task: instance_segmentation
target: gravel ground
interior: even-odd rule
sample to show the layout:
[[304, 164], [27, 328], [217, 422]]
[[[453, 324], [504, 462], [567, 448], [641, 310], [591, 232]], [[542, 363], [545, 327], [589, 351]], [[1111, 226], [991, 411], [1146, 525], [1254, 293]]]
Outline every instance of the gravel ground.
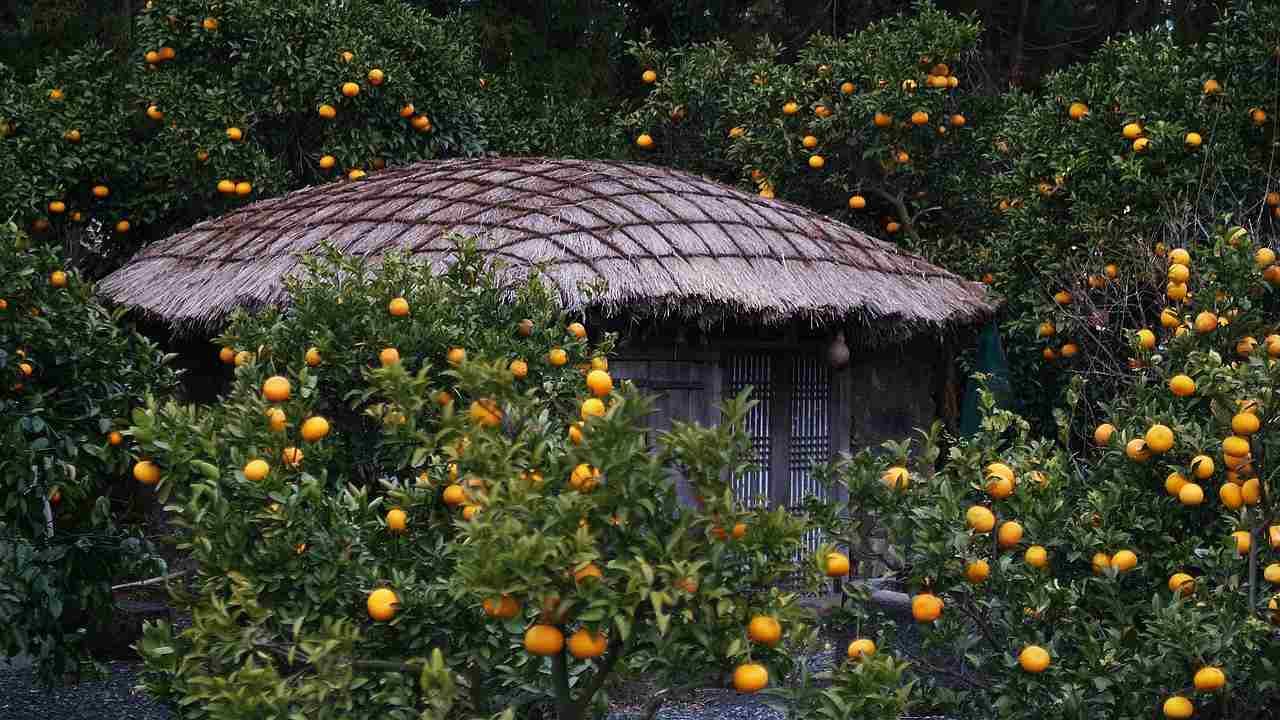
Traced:
[[40, 686], [35, 681], [31, 669], [20, 664], [12, 665], [0, 660], [0, 720], [170, 720], [174, 715], [145, 696], [134, 692], [133, 687], [137, 682], [138, 663], [115, 661], [106, 663], [107, 672], [105, 677], [84, 679], [80, 683], [51, 689]]

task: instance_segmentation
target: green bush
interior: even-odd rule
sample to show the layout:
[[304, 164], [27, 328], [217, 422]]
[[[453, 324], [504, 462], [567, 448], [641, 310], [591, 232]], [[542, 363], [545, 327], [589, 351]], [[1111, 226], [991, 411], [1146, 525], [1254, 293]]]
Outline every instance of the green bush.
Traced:
[[982, 187], [976, 161], [998, 113], [975, 115], [991, 104], [973, 96], [963, 84], [981, 29], [977, 21], [951, 16], [926, 2], [917, 4], [911, 13], [891, 17], [840, 39], [816, 34], [799, 50], [795, 62], [782, 61], [783, 47], [765, 41], [752, 56], [740, 57], [724, 42], [661, 51], [647, 42], [632, 43], [631, 55], [656, 76], [642, 105], [621, 119], [633, 138], [632, 157], [685, 167], [835, 216], [875, 235], [901, 235], [910, 246], [944, 247], [958, 235], [970, 238], [992, 215], [977, 210], [976, 191]]
[[[1071, 376], [1087, 377], [1082, 421], [1089, 425], [1090, 405], [1123, 391], [1131, 382], [1126, 366], [1127, 332], [1155, 322], [1166, 305], [1179, 317], [1207, 308], [1228, 309], [1193, 285], [1186, 302], [1167, 297], [1164, 253], [1221, 224], [1245, 226], [1260, 243], [1275, 235], [1277, 211], [1266, 195], [1277, 188], [1272, 152], [1276, 135], [1277, 37], [1280, 7], [1255, 2], [1226, 13], [1201, 45], [1183, 47], [1163, 29], [1109, 40], [1087, 63], [1051, 75], [1041, 96], [1012, 95], [995, 141], [986, 149], [995, 172], [988, 207], [1000, 211], [1008, 226], [971, 246], [967, 257], [957, 257], [952, 269], [975, 277], [988, 272], [1007, 302], [1004, 332], [1018, 390], [1038, 431], [1053, 433], [1053, 407], [1061, 403]], [[1043, 322], [1052, 323], [1053, 335], [1038, 336]], [[1126, 138], [1124, 129], [1132, 123], [1141, 137]], [[1064, 290], [1070, 301], [1059, 305], [1053, 296]], [[1073, 104], [1088, 112], [1073, 120]], [[1204, 91], [1211, 80], [1221, 91]], [[1228, 288], [1234, 298], [1241, 288]]]
[[[393, 164], [440, 156], [474, 155], [483, 151], [475, 36], [460, 18], [437, 19], [404, 3], [385, 0], [321, 3], [298, 0], [268, 4], [239, 0], [211, 5], [203, 0], [174, 0], [151, 4], [136, 17], [127, 61], [93, 46], [43, 66], [32, 83], [17, 83], [8, 69], [0, 69], [0, 114], [0, 167], [12, 168], [12, 179], [0, 192], [0, 206], [44, 237], [81, 239], [88, 227], [88, 252], [116, 263], [149, 241], [258, 199]], [[347, 98], [341, 90], [344, 83], [357, 83], [359, 94]], [[318, 114], [322, 104], [335, 109], [332, 120]], [[105, 199], [92, 194], [95, 186], [108, 188]], [[230, 193], [218, 190], [221, 180], [233, 183]], [[369, 77], [375, 69], [384, 73], [379, 85]], [[320, 164], [325, 155], [334, 158], [331, 169]], [[231, 127], [241, 132], [239, 141], [227, 135]]]
[[[924, 622], [925, 645], [913, 664], [939, 711], [958, 716], [1025, 718], [1152, 718], [1171, 697], [1182, 697], [1199, 708], [1198, 717], [1261, 718], [1280, 700], [1280, 647], [1275, 641], [1280, 615], [1280, 474], [1274, 461], [1280, 451], [1280, 342], [1276, 318], [1276, 290], [1264, 282], [1256, 246], [1241, 228], [1220, 228], [1212, 236], [1183, 238], [1184, 260], [1197, 296], [1198, 329], [1172, 326], [1130, 333], [1126, 355], [1134, 361], [1127, 388], [1101, 405], [1106, 423], [1086, 448], [1073, 444], [1072, 426], [1087, 397], [1078, 376], [1068, 391], [1057, 440], [1036, 439], [1025, 419], [995, 408], [986, 394], [980, 432], [956, 441], [939, 471], [932, 469], [939, 452], [936, 432], [922, 438], [919, 467], [908, 486], [889, 486], [886, 462], [906, 463], [906, 447], [893, 445], [885, 460], [864, 452], [836, 469], [833, 479], [848, 488], [847, 520], [827, 516], [830, 531], [853, 542], [857, 558], [889, 562], [916, 598], [932, 592], [945, 602], [940, 620]], [[1051, 664], [1042, 672], [1020, 668], [1019, 656], [1031, 644], [1047, 650]], [[1228, 682], [1221, 690], [1196, 685], [1203, 668], [1220, 668]], [[889, 533], [883, 550], [859, 541], [876, 525]], [[1231, 308], [1210, 324], [1209, 300]], [[852, 616], [875, 626], [872, 611], [864, 604]], [[1132, 568], [1120, 559], [1125, 550], [1137, 558]], [[895, 625], [882, 623], [883, 636], [893, 638]]]
[[[567, 719], [599, 716], [607, 703], [607, 682], [618, 670], [648, 674], [664, 686], [721, 685], [734, 665], [763, 662], [778, 683], [796, 667], [786, 645], [750, 643], [745, 630], [754, 615], [773, 617], [796, 646], [812, 642], [813, 613], [776, 585], [787, 576], [799, 590], [815, 588], [820, 562], [795, 563], [808, 523], [783, 511], [747, 510], [733, 498], [729, 478], [749, 468], [750, 443], [742, 428], [749, 399], [727, 401], [722, 424], [711, 429], [682, 424], [656, 437], [644, 431], [650, 401], [606, 374], [611, 337], [590, 338], [561, 313], [536, 276], [522, 280], [487, 262], [470, 241], [461, 240], [445, 271], [392, 255], [375, 267], [335, 254], [309, 262], [306, 276], [290, 285], [291, 310], [236, 317], [218, 352], [237, 364], [232, 390], [207, 408], [155, 403], [136, 412], [130, 433], [140, 446], [139, 462], [153, 462], [182, 547], [198, 565], [191, 594], [176, 597], [193, 612], [193, 625], [181, 633], [164, 624], [149, 626], [139, 648], [147, 663], [147, 689], [195, 718], [304, 715], [321, 718], [380, 712], [393, 717], [471, 717], [500, 712]], [[677, 501], [674, 473], [683, 474], [703, 501], [695, 509]], [[897, 676], [853, 674], [830, 692], [865, 693], [870, 679]], [[568, 638], [567, 652], [520, 636], [531, 627], [554, 640]], [[289, 378], [290, 396], [267, 395], [269, 375]], [[601, 633], [600, 658], [584, 660], [591, 633]], [[384, 615], [378, 598], [389, 590], [398, 603]], [[308, 435], [319, 416], [327, 431]]]
[[83, 654], [85, 634], [111, 615], [111, 580], [132, 564], [150, 561], [152, 549], [139, 532], [125, 525], [132, 495], [127, 451], [122, 435], [129, 412], [148, 392], [169, 393], [176, 387], [176, 377], [153, 344], [121, 328], [118, 318], [90, 298], [90, 287], [66, 267], [58, 253], [44, 247], [31, 248], [28, 238], [10, 223], [0, 227], [0, 615], [0, 654], [29, 654], [46, 680], [58, 679]]

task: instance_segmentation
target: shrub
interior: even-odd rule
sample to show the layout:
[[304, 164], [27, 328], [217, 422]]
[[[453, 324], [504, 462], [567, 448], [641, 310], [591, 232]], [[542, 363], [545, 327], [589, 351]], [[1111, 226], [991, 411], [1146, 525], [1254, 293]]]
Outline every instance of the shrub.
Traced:
[[[375, 0], [335, 3], [293, 1], [271, 3], [176, 0], [151, 5], [136, 16], [128, 60], [92, 46], [47, 64], [31, 83], [0, 82], [0, 166], [23, 169], [0, 192], [0, 206], [30, 225], [39, 238], [88, 238], [88, 252], [117, 263], [145, 243], [202, 219], [292, 189], [430, 157], [477, 154], [483, 150], [474, 36], [459, 18], [437, 19], [404, 3]], [[358, 93], [348, 98], [342, 87], [354, 82]], [[332, 118], [321, 117], [322, 105], [334, 109]], [[105, 198], [93, 195], [99, 185], [107, 190]]]
[[109, 616], [112, 607], [111, 580], [133, 563], [148, 561], [150, 546], [138, 531], [126, 526], [131, 503], [127, 450], [121, 434], [129, 411], [149, 392], [169, 393], [176, 386], [175, 377], [154, 345], [119, 325], [118, 318], [90, 298], [90, 287], [66, 267], [59, 254], [48, 248], [31, 248], [28, 238], [10, 223], [0, 226], [0, 430], [0, 650], [4, 655], [29, 654], [45, 680], [57, 679], [83, 655], [85, 634]]
[[984, 105], [960, 85], [981, 30], [977, 22], [948, 15], [928, 3], [918, 3], [910, 14], [891, 17], [842, 38], [814, 35], [799, 49], [796, 62], [781, 61], [782, 47], [764, 41], [753, 56], [738, 57], [724, 41], [663, 51], [646, 42], [632, 43], [631, 53], [655, 78], [641, 106], [621, 120], [636, 142], [631, 155], [692, 169], [836, 216], [875, 235], [901, 236], [910, 245], [942, 246], [958, 232], [970, 237], [992, 216], [975, 212], [979, 151], [988, 132], [980, 127], [999, 113], [976, 118], [972, 111]]
[[[913, 658], [941, 710], [964, 716], [984, 716], [994, 707], [1001, 717], [1152, 717], [1170, 697], [1185, 697], [1209, 717], [1264, 718], [1280, 697], [1280, 652], [1275, 641], [1280, 605], [1273, 580], [1280, 580], [1280, 509], [1274, 457], [1280, 448], [1280, 342], [1275, 319], [1276, 292], [1264, 280], [1257, 247], [1240, 228], [1221, 228], [1209, 236], [1181, 238], [1189, 256], [1172, 255], [1191, 274], [1196, 311], [1216, 304], [1223, 312], [1211, 328], [1206, 315], [1196, 328], [1153, 326], [1147, 345], [1138, 334], [1130, 334], [1131, 388], [1102, 404], [1103, 426], [1087, 448], [1070, 445], [1073, 416], [1085, 399], [1081, 378], [1073, 382], [1058, 441], [1035, 439], [1026, 420], [995, 408], [988, 394], [980, 432], [955, 441], [940, 472], [928, 467], [939, 452], [935, 433], [922, 438], [920, 467], [910, 485], [893, 489], [882, 478], [890, 462], [904, 462], [905, 447], [892, 446], [885, 460], [863, 453], [839, 467], [834, 476], [848, 488], [848, 522], [829, 520], [832, 533], [859, 537], [869, 524], [882, 523], [888, 533], [887, 550], [877, 556], [898, 567], [915, 600], [927, 593], [943, 598], [942, 618], [924, 623], [925, 655]], [[1220, 668], [1229, 682], [1224, 690], [1207, 689], [1195, 676], [1205, 667]], [[1029, 645], [1047, 650], [1048, 669], [1040, 669], [1032, 652], [1020, 657]], [[953, 659], [958, 667], [935, 667], [938, 653]], [[858, 556], [872, 555], [874, 547], [858, 546]]]
[[[525, 718], [536, 710], [562, 718], [596, 717], [606, 701], [605, 684], [616, 669], [648, 673], [664, 685], [721, 684], [733, 664], [764, 663], [777, 680], [794, 668], [782, 645], [749, 643], [745, 630], [757, 614], [775, 619], [792, 642], [811, 639], [813, 614], [775, 584], [785, 575], [800, 589], [814, 588], [820, 562], [795, 563], [808, 523], [783, 512], [745, 509], [733, 496], [728, 479], [749, 467], [750, 443], [741, 426], [751, 402], [744, 396], [725, 403], [723, 423], [713, 429], [681, 424], [655, 438], [643, 431], [650, 405], [630, 384], [608, 377], [606, 356], [613, 338], [590, 338], [561, 313], [536, 276], [524, 281], [485, 261], [470, 241], [462, 240], [442, 271], [393, 255], [374, 267], [335, 254], [308, 263], [309, 273], [290, 285], [291, 310], [238, 316], [220, 342], [237, 365], [232, 390], [209, 408], [155, 403], [133, 416], [140, 457], [160, 467], [159, 492], [172, 511], [180, 542], [199, 567], [189, 596], [193, 627], [178, 633], [165, 624], [150, 625], [139, 648], [147, 663], [149, 692], [184, 707], [188, 717], [240, 717], [257, 714], [338, 717], [374, 711], [415, 718], [442, 683], [454, 683], [434, 710], [439, 717], [483, 716], [507, 708]], [[678, 472], [702, 499], [698, 507], [683, 506], [674, 492]], [[307, 437], [307, 425], [325, 416], [329, 433]], [[287, 399], [277, 378], [289, 378]], [[391, 347], [399, 358], [379, 359]]]
[[[1163, 28], [1110, 40], [1086, 62], [1051, 75], [1041, 96], [1010, 95], [1002, 125], [986, 151], [995, 174], [988, 206], [1000, 214], [1008, 226], [954, 259], [952, 269], [976, 277], [987, 272], [1007, 302], [1004, 332], [1016, 384], [1038, 431], [1053, 433], [1052, 412], [1076, 374], [1089, 378], [1084, 390], [1091, 402], [1081, 405], [1083, 430], [1092, 428], [1093, 404], [1125, 390], [1127, 333], [1155, 322], [1166, 305], [1179, 317], [1216, 305], [1192, 284], [1186, 301], [1169, 296], [1164, 254], [1219, 224], [1244, 226], [1259, 241], [1274, 236], [1280, 195], [1268, 196], [1276, 184], [1273, 157], [1277, 55], [1274, 29], [1280, 18], [1275, 4], [1253, 3], [1234, 8], [1217, 22], [1202, 45], [1182, 46]], [[1051, 332], [1041, 336], [1043, 322]]]

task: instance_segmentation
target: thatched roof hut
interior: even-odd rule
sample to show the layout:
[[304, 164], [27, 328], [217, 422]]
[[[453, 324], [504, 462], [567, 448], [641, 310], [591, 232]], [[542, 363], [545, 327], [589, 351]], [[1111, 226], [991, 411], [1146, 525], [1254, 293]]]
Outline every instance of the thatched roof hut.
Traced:
[[683, 172], [644, 164], [567, 160], [495, 158], [422, 162], [359, 181], [318, 186], [255, 203], [154, 244], [102, 281], [98, 290], [112, 300], [190, 330], [212, 330], [232, 308], [285, 302], [282, 278], [297, 267], [296, 256], [329, 241], [348, 253], [373, 256], [399, 247], [433, 263], [445, 262], [452, 248], [443, 235], [449, 230], [477, 236], [486, 250], [518, 267], [541, 263], [569, 309], [586, 309], [579, 283], [607, 279], [608, 291], [588, 301], [605, 315], [645, 312], [658, 316], [749, 319], [770, 325], [799, 319], [811, 323], [851, 322], [862, 327], [858, 335], [902, 338], [918, 330], [935, 331], [989, 317], [992, 311], [979, 287], [910, 254], [831, 219], [790, 203], [762, 198]]
[[[719, 399], [752, 385], [760, 402], [748, 420], [762, 468], [738, 483], [741, 494], [790, 505], [817, 488], [808, 467], [852, 446], [869, 445], [954, 414], [957, 392], [952, 360], [966, 328], [995, 314], [981, 287], [825, 216], [782, 201], [768, 200], [680, 171], [642, 164], [571, 160], [490, 158], [424, 162], [380, 173], [358, 182], [334, 183], [255, 203], [151, 245], [98, 285], [101, 294], [183, 330], [210, 332], [233, 308], [286, 302], [283, 279], [298, 267], [297, 256], [327, 242], [346, 252], [375, 258], [396, 247], [434, 264], [449, 262], [453, 249], [449, 231], [477, 237], [480, 247], [522, 273], [535, 263], [558, 290], [567, 309], [584, 311], [594, 327], [611, 327], [624, 333], [610, 370], [660, 395], [655, 424], [660, 427], [677, 418], [713, 422]], [[586, 294], [581, 287], [604, 279], [608, 289], [600, 295]]]

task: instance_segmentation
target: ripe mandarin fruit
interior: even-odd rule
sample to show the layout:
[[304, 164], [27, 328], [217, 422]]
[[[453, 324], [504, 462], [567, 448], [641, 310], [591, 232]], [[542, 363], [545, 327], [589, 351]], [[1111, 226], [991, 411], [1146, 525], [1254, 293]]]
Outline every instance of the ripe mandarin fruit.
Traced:
[[781, 625], [774, 617], [761, 615], [752, 618], [748, 626], [748, 638], [753, 642], [771, 647], [775, 646], [781, 640]]
[[117, 431], [112, 431], [108, 436], [108, 441], [111, 446], [120, 446], [123, 442], [123, 437], [121, 433]]
[[1093, 435], [1095, 443], [1100, 446], [1104, 446], [1108, 445], [1111, 438], [1116, 429], [1115, 426], [1109, 423], [1101, 423], [1095, 430]]
[[1255, 505], [1259, 503], [1261, 498], [1261, 487], [1259, 479], [1255, 477], [1247, 480], [1240, 485], [1241, 497], [1244, 503], [1248, 505]]
[[1150, 350], [1155, 347], [1157, 339], [1154, 333], [1148, 329], [1145, 328], [1138, 331], [1136, 335], [1138, 341], [1139, 347], [1145, 350]]
[[1196, 689], [1202, 691], [1213, 691], [1219, 689], [1225, 684], [1226, 680], [1225, 674], [1220, 668], [1209, 666], [1202, 668], [1196, 672], [1193, 679], [1193, 683]]
[[987, 561], [979, 559], [972, 561], [966, 565], [965, 572], [966, 579], [973, 584], [980, 584], [988, 578], [990, 573], [990, 567]]
[[1270, 563], [1264, 570], [1263, 576], [1265, 581], [1274, 585], [1280, 585], [1280, 563]]
[[1080, 102], [1073, 102], [1069, 107], [1069, 116], [1074, 120], [1080, 120], [1089, 114], [1088, 106]]
[[1194, 705], [1186, 698], [1182, 696], [1173, 696], [1166, 699], [1162, 707], [1163, 714], [1168, 718], [1175, 719], [1179, 719], [1191, 718], [1194, 713]]
[[970, 528], [979, 533], [985, 533], [989, 532], [994, 528], [995, 520], [994, 514], [984, 506], [974, 505], [969, 508], [966, 512], [966, 522]]
[[262, 389], [264, 399], [270, 402], [283, 402], [289, 400], [291, 393], [291, 384], [289, 380], [282, 376], [277, 375], [269, 378], [264, 382]]
[[470, 419], [483, 427], [496, 427], [501, 423], [502, 417], [502, 413], [496, 402], [492, 399], [479, 399], [471, 403], [468, 414]]
[[1213, 475], [1215, 468], [1213, 461], [1208, 455], [1197, 455], [1192, 459], [1190, 467], [1194, 476], [1199, 479], [1207, 479]]
[[608, 395], [613, 389], [613, 383], [612, 379], [608, 373], [601, 370], [592, 370], [587, 374], [586, 381], [587, 385], [593, 395], [598, 398], [602, 398]]
[[1222, 450], [1224, 455], [1228, 456], [1245, 457], [1250, 453], [1249, 442], [1246, 438], [1235, 436], [1225, 438], [1222, 444]]
[[807, 135], [802, 138], [802, 146], [807, 149], [812, 149], [817, 147], [818, 143], [818, 139], [814, 136], [810, 135]]
[[286, 447], [282, 450], [282, 461], [287, 465], [294, 467], [300, 465], [304, 458], [304, 454], [302, 450], [292, 446]]
[[398, 352], [395, 348], [384, 348], [379, 355], [379, 359], [382, 366], [386, 367], [400, 363], [400, 356]]
[[1128, 550], [1120, 550], [1113, 555], [1110, 560], [1110, 566], [1121, 572], [1126, 572], [1136, 567], [1138, 559], [1135, 552]]
[[1168, 427], [1162, 424], [1155, 424], [1145, 433], [1145, 439], [1148, 449], [1153, 452], [1159, 454], [1166, 452], [1174, 446], [1174, 435], [1172, 430]]
[[808, 162], [809, 167], [813, 169], [822, 169], [825, 165], [825, 158], [821, 155], [816, 154], [809, 157]]
[[1003, 499], [1008, 497], [1014, 492], [1014, 483], [1007, 478], [993, 475], [988, 478], [986, 490], [994, 499]]
[[346, 82], [341, 85], [341, 93], [348, 98], [352, 98], [358, 95], [360, 91], [360, 87], [357, 83], [351, 82]]
[[1047, 567], [1048, 563], [1047, 551], [1043, 546], [1037, 545], [1033, 545], [1027, 549], [1024, 555], [1025, 561], [1033, 567], [1040, 569]]
[[836, 552], [832, 552], [827, 555], [826, 560], [826, 575], [829, 577], [843, 577], [849, 575], [850, 565], [848, 557], [842, 553]]
[[457, 506], [466, 502], [466, 494], [464, 488], [458, 484], [451, 484], [444, 489], [442, 499], [448, 505], [453, 506]]
[[1231, 536], [1235, 544], [1238, 554], [1244, 555], [1249, 552], [1251, 545], [1251, 535], [1248, 531], [1240, 530], [1232, 533]]
[[920, 623], [931, 623], [940, 617], [944, 604], [942, 599], [930, 593], [922, 593], [912, 597], [911, 608], [913, 618]]
[[404, 317], [408, 315], [410, 311], [410, 306], [406, 299], [402, 297], [396, 297], [391, 300], [388, 305], [388, 313], [394, 317]]
[[847, 657], [850, 659], [858, 659], [871, 656], [876, 652], [876, 644], [872, 640], [865, 638], [859, 638], [851, 642], [847, 649]]
[[1142, 132], [1141, 126], [1134, 121], [1123, 126], [1122, 130], [1122, 134], [1125, 139], [1134, 140], [1140, 136]]
[[1189, 595], [1193, 593], [1195, 588], [1194, 578], [1188, 574], [1180, 572], [1172, 575], [1168, 581], [1168, 586], [1170, 591], [1176, 593], [1180, 593], [1184, 595]]
[[1111, 563], [1111, 557], [1105, 553], [1101, 552], [1096, 552], [1091, 559], [1091, 563], [1094, 574], [1101, 575]]
[[401, 508], [393, 508], [386, 513], [385, 519], [388, 529], [393, 532], [405, 532], [407, 523], [407, 514]]
[[653, 84], [657, 79], [657, 74], [653, 69], [649, 69], [642, 72], [642, 82], [646, 84]]
[[608, 647], [607, 637], [601, 633], [594, 633], [582, 627], [570, 636], [567, 645], [570, 654], [579, 659], [586, 659], [598, 657], [604, 654]]
[[390, 620], [395, 616], [399, 599], [393, 591], [387, 588], [379, 588], [370, 593], [367, 599], [367, 610], [371, 619], [378, 622], [382, 622]]
[[313, 416], [304, 421], [300, 429], [300, 433], [303, 440], [307, 442], [316, 442], [328, 435], [330, 428], [330, 424], [324, 417], [318, 416]]
[[1234, 510], [1240, 508], [1243, 504], [1243, 498], [1240, 486], [1228, 482], [1220, 486], [1219, 491], [1219, 497], [1225, 507]]
[[1187, 397], [1193, 395], [1196, 389], [1196, 385], [1193, 379], [1186, 375], [1180, 374], [1173, 377], [1169, 382], [1170, 389], [1175, 396], [1182, 397]]
[[643, 133], [636, 137], [635, 144], [641, 149], [649, 149], [653, 147], [654, 143], [652, 136], [647, 133]]
[[304, 358], [306, 364], [311, 367], [315, 367], [320, 365], [322, 361], [322, 357], [317, 347], [311, 347], [307, 349]]
[[234, 194], [236, 189], [236, 183], [230, 180], [224, 179], [218, 182], [216, 187], [219, 193], [226, 194]]
[[1203, 489], [1199, 484], [1192, 482], [1187, 482], [1179, 489], [1178, 494], [1179, 501], [1185, 506], [1197, 506], [1203, 503], [1204, 497], [1204, 493]]
[[733, 683], [736, 690], [741, 693], [755, 693], [768, 685], [769, 677], [767, 669], [762, 665], [755, 663], [748, 663], [738, 666], [735, 670], [733, 676]]
[[246, 479], [250, 481], [260, 481], [267, 477], [270, 468], [268, 463], [260, 459], [254, 459], [247, 463], [243, 469], [243, 473]]
[[368, 71], [367, 78], [372, 85], [379, 86], [385, 81], [385, 74], [381, 69], [375, 68]]
[[1169, 281], [1177, 283], [1186, 283], [1189, 279], [1190, 275], [1190, 271], [1188, 267], [1184, 265], [1175, 263], [1170, 265], [1168, 269], [1167, 276]]
[[528, 366], [526, 362], [517, 358], [511, 362], [508, 369], [516, 379], [525, 379], [528, 374]]
[[576, 583], [580, 584], [590, 579], [601, 579], [603, 575], [599, 567], [593, 563], [589, 563], [582, 568], [574, 572], [573, 576]]
[[487, 616], [500, 619], [509, 619], [516, 616], [520, 610], [520, 606], [519, 602], [509, 595], [502, 595], [496, 602], [491, 598], [486, 598], [482, 604], [482, 609]]
[[225, 133], [228, 139], [234, 142], [240, 141], [243, 137], [243, 133], [241, 129], [237, 127], [230, 127], [226, 129]]
[[1251, 412], [1242, 412], [1233, 417], [1231, 423], [1232, 429], [1235, 435], [1246, 437], [1255, 433], [1260, 429], [1260, 420], [1256, 415]]
[[219, 352], [219, 360], [225, 364], [233, 364], [235, 359], [236, 352], [232, 348], [223, 346]]
[[582, 403], [580, 411], [581, 418], [585, 422], [591, 417], [601, 417], [605, 414], [606, 409], [602, 401], [595, 397], [587, 399]]
[[1006, 548], [1011, 547], [1018, 544], [1022, 538], [1024, 533], [1023, 527], [1017, 521], [1006, 521], [1000, 525], [997, 535], [999, 547]]
[[158, 466], [152, 462], [147, 460], [143, 460], [135, 463], [132, 470], [133, 476], [138, 482], [147, 485], [154, 485], [158, 483], [160, 479], [160, 471]]
[[911, 116], [910, 119], [912, 123], [917, 126], [926, 125], [929, 121], [929, 114], [923, 111], [914, 111]]
[[287, 418], [285, 412], [277, 407], [271, 407], [266, 410], [265, 414], [268, 418], [270, 430], [274, 432], [282, 432], [285, 430]]
[[1032, 673], [1039, 673], [1047, 669], [1050, 664], [1050, 654], [1043, 648], [1036, 645], [1028, 645], [1019, 653], [1019, 663], [1024, 671]]

